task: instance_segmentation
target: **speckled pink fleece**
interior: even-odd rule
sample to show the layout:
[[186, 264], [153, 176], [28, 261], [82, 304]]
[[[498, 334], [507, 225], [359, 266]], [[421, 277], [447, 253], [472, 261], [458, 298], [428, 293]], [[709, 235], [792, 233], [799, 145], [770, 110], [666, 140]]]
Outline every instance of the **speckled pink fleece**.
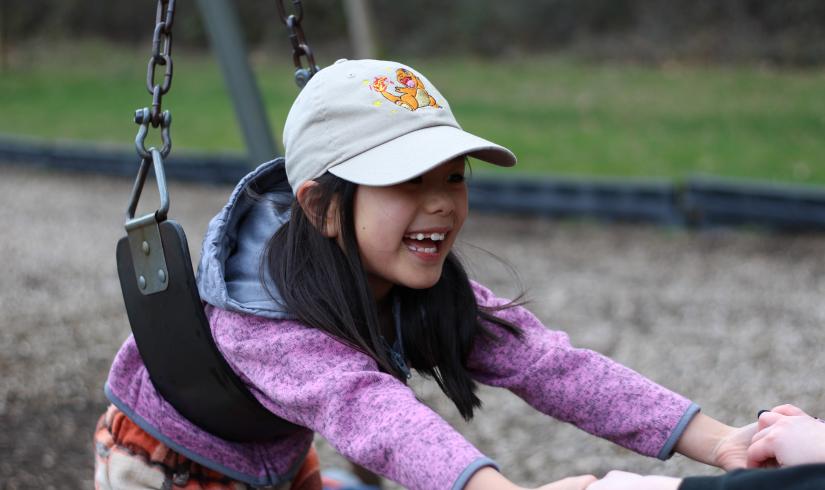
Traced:
[[[321, 434], [345, 457], [409, 488], [427, 490], [461, 488], [474, 470], [492, 463], [438, 415], [418, 401], [409, 388], [391, 376], [379, 371], [374, 361], [324, 333], [294, 321], [276, 321], [209, 307], [207, 311], [217, 345], [235, 371], [246, 381], [257, 398], [275, 414], [309, 429], [269, 444], [240, 444], [227, 442], [203, 432], [179, 415], [153, 388], [131, 336], [117, 354], [105, 389], [110, 399], [139, 425], [172, 447], [199, 462], [238, 479], [262, 486], [289, 479], [311, 444], [313, 430]], [[572, 348], [565, 333], [546, 329], [526, 308], [518, 307], [499, 312], [500, 316], [520, 326], [525, 336], [520, 340], [493, 325], [489, 327], [499, 335], [499, 341], [478, 340], [468, 362], [473, 375], [480, 382], [509, 389], [538, 410], [645, 455], [656, 456], [668, 452], [694, 406], [691, 402], [593, 351]], [[473, 284], [480, 305], [504, 304], [483, 286]]]

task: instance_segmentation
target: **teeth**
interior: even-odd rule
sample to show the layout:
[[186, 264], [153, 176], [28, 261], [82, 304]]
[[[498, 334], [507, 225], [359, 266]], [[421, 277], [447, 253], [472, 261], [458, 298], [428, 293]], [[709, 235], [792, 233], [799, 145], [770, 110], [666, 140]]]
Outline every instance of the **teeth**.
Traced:
[[417, 247], [413, 245], [408, 245], [408, 249], [415, 252], [431, 253], [435, 253], [439, 250], [435, 247]]
[[430, 234], [419, 233], [415, 234], [411, 234], [407, 235], [407, 238], [418, 240], [423, 240], [427, 237], [433, 241], [441, 241], [445, 239], [447, 233], [432, 233]]

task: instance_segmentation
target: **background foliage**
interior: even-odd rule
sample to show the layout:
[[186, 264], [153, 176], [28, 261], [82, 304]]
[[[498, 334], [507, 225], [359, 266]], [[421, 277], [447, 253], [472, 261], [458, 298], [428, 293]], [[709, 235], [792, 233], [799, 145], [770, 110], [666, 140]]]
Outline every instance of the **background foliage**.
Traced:
[[[565, 0], [419, 0], [403, 2], [396, 0], [371, 0], [371, 14], [382, 56], [463, 54], [472, 53], [484, 56], [499, 56], [517, 52], [573, 51], [587, 57], [657, 61], [676, 59], [717, 62], [757, 60], [780, 64], [807, 65], [825, 63], [825, 3], [821, 0]], [[50, 37], [101, 37], [124, 43], [138, 43], [148, 36], [146, 25], [152, 19], [153, 1], [116, 0], [92, 3], [81, 0], [0, 0], [3, 47], [35, 38]], [[283, 29], [277, 18], [275, 0], [236, 0], [236, 5], [251, 47], [282, 46]], [[311, 42], [333, 45], [346, 43], [345, 18], [341, 0], [305, 0], [306, 29]], [[206, 39], [194, 0], [180, 0], [175, 27], [175, 42], [186, 46], [206, 47]]]
[[[464, 127], [512, 148], [520, 158], [517, 172], [680, 179], [698, 174], [823, 185], [825, 176], [825, 1], [819, 0], [533, 0], [369, 1], [380, 57], [403, 60], [424, 71], [446, 95]], [[133, 110], [149, 103], [144, 84], [155, 0], [84, 3], [77, 0], [0, 0], [0, 113], [0, 134], [17, 137], [124, 146], [134, 139]], [[175, 82], [164, 104], [175, 114], [174, 138], [176, 151], [243, 152], [244, 144], [222, 76], [208, 47], [195, 0], [179, 0], [175, 24]], [[276, 136], [296, 93], [285, 30], [279, 22], [275, 0], [235, 0], [272, 127]], [[342, 0], [304, 0], [306, 32], [322, 67], [340, 57], [352, 57]]]

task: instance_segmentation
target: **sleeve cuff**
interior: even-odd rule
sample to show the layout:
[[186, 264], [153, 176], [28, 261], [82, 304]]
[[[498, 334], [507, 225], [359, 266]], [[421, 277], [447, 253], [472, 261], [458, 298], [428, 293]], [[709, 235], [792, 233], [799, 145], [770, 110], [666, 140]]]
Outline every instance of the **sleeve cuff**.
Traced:
[[663, 446], [657, 455], [657, 458], [661, 460], [668, 460], [673, 454], [676, 443], [681, 437], [688, 424], [696, 414], [700, 411], [700, 407], [696, 403], [691, 403], [673, 430]]
[[499, 467], [494, 461], [486, 457], [481, 457], [476, 459], [467, 466], [458, 477], [452, 487], [453, 490], [462, 490], [466, 485], [470, 478], [479, 470], [484, 467], [492, 467], [498, 471]]

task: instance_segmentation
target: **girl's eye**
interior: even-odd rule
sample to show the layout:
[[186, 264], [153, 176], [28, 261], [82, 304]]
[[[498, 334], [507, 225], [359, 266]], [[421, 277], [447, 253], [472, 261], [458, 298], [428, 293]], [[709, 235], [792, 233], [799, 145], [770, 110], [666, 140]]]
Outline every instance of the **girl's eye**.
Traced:
[[456, 173], [455, 174], [451, 174], [448, 178], [448, 182], [453, 183], [459, 183], [464, 182], [465, 178], [464, 174]]
[[419, 184], [423, 182], [423, 180], [422, 176], [417, 176], [419, 177], [415, 177], [409, 180], [404, 182], [404, 183], [409, 184]]

